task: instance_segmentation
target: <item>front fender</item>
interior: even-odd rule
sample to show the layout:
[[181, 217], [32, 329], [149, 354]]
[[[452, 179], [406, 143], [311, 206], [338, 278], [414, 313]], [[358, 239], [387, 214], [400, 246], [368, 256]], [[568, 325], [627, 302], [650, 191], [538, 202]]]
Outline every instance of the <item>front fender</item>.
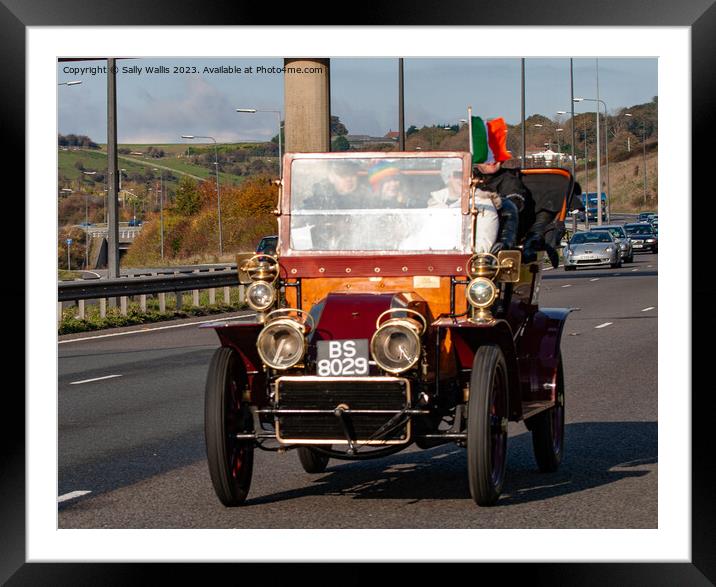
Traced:
[[257, 350], [256, 341], [259, 333], [263, 329], [263, 325], [255, 322], [245, 323], [238, 322], [234, 323], [230, 322], [221, 324], [207, 324], [202, 327], [214, 329], [220, 340], [221, 346], [230, 348], [237, 352], [243, 363], [247, 378], [247, 383], [251, 396], [251, 401], [259, 405], [263, 405], [267, 401], [265, 389], [266, 380], [262, 362]]
[[542, 308], [529, 318], [525, 324], [522, 334], [517, 342], [517, 354], [520, 367], [520, 378], [525, 401], [550, 400], [555, 400], [555, 388], [552, 384], [556, 381], [558, 364], [560, 359], [560, 349], [562, 333], [568, 316], [572, 310], [567, 308]]
[[484, 323], [475, 323], [463, 318], [458, 320], [446, 319], [436, 321], [433, 325], [449, 331], [459, 369], [464, 372], [472, 370], [474, 356], [478, 347], [485, 344], [497, 344], [501, 348], [507, 364], [509, 393], [509, 420], [520, 420], [522, 416], [522, 397], [516, 349], [514, 343], [512, 329], [507, 321], [499, 319]]

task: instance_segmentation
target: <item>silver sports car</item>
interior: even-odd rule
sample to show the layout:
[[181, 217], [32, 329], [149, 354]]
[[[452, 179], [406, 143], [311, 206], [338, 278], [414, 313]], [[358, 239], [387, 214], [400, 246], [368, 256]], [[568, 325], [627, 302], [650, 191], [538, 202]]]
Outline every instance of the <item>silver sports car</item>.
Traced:
[[584, 267], [604, 265], [609, 265], [613, 268], [621, 267], [621, 262], [620, 246], [608, 231], [590, 231], [575, 233], [570, 240], [568, 245], [564, 250], [564, 267], [566, 271], [575, 270], [579, 267]]

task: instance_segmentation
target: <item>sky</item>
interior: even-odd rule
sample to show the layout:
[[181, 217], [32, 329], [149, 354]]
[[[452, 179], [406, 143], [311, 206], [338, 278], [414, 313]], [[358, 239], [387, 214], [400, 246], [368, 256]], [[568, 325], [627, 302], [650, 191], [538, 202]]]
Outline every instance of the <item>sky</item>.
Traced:
[[[283, 75], [279, 72], [257, 72], [258, 67], [274, 68], [283, 66], [281, 58], [145, 59], [118, 60], [120, 71], [117, 76], [118, 143], [182, 143], [181, 134], [213, 136], [219, 142], [267, 140], [276, 135], [278, 122], [275, 113], [237, 114], [235, 108], [283, 109]], [[472, 106], [474, 114], [485, 118], [504, 117], [509, 124], [520, 123], [520, 58], [406, 58], [404, 62], [405, 108], [405, 127], [439, 124], [454, 124], [467, 116], [467, 107]], [[331, 113], [338, 116], [352, 134], [379, 136], [398, 128], [398, 60], [393, 58], [331, 58]], [[650, 101], [658, 93], [657, 58], [574, 58], [574, 94], [579, 97], [603, 99], [610, 112]], [[106, 142], [106, 73], [89, 70], [74, 72], [65, 68], [93, 68], [104, 65], [104, 61], [58, 62], [58, 83], [82, 79], [82, 85], [58, 86], [58, 133], [87, 135], [100, 144]], [[554, 119], [558, 110], [570, 111], [569, 58], [527, 58], [525, 62], [526, 115], [541, 114]], [[241, 67], [242, 74], [204, 72], [204, 67]], [[575, 114], [594, 110], [595, 102], [575, 104]], [[145, 68], [164, 65], [170, 73], [148, 73]], [[253, 73], [242, 73], [246, 67], [253, 67]]]

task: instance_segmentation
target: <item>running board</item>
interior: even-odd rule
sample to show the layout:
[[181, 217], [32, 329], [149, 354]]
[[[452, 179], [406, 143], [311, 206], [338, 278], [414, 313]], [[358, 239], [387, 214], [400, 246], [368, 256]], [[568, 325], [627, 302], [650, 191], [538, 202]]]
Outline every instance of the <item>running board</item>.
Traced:
[[540, 400], [538, 401], [530, 401], [522, 402], [522, 415], [523, 419], [529, 418], [537, 414], [554, 406], [555, 405], [554, 401], [550, 400]]

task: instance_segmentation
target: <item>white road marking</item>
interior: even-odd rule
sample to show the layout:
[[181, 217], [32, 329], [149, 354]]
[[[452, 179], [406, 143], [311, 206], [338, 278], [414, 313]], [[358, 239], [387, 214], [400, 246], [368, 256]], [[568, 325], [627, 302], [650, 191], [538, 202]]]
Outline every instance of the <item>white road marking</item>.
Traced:
[[594, 278], [589, 280], [592, 282], [594, 282], [599, 280], [601, 278]]
[[85, 495], [92, 492], [88, 490], [77, 490], [79, 491], [74, 491], [63, 495], [58, 497], [58, 503], [59, 503]]
[[571, 284], [565, 284], [567, 285], [563, 285], [562, 288], [571, 287]]
[[607, 322], [605, 323], [604, 323], [595, 327], [595, 329], [599, 329], [604, 328], [608, 326], [614, 324], [611, 322]]
[[632, 269], [632, 272], [634, 272], [638, 271], [638, 268], [634, 268], [636, 269]]
[[655, 309], [655, 307], [648, 307], [641, 310], [643, 312], [649, 311]]
[[256, 313], [228, 318], [223, 318], [211, 320], [201, 321], [184, 324], [174, 325], [152, 328], [145, 328], [138, 330], [87, 337], [72, 339], [70, 340], [58, 341], [58, 344], [77, 342], [112, 337], [127, 335], [132, 334], [152, 332], [162, 330], [192, 326], [216, 322], [226, 322], [244, 318], [255, 317]]
[[71, 382], [70, 385], [74, 385], [87, 383], [97, 381], [120, 377], [123, 376], [120, 374], [114, 374], [116, 375], [112, 375], [106, 376], [90, 379]]

